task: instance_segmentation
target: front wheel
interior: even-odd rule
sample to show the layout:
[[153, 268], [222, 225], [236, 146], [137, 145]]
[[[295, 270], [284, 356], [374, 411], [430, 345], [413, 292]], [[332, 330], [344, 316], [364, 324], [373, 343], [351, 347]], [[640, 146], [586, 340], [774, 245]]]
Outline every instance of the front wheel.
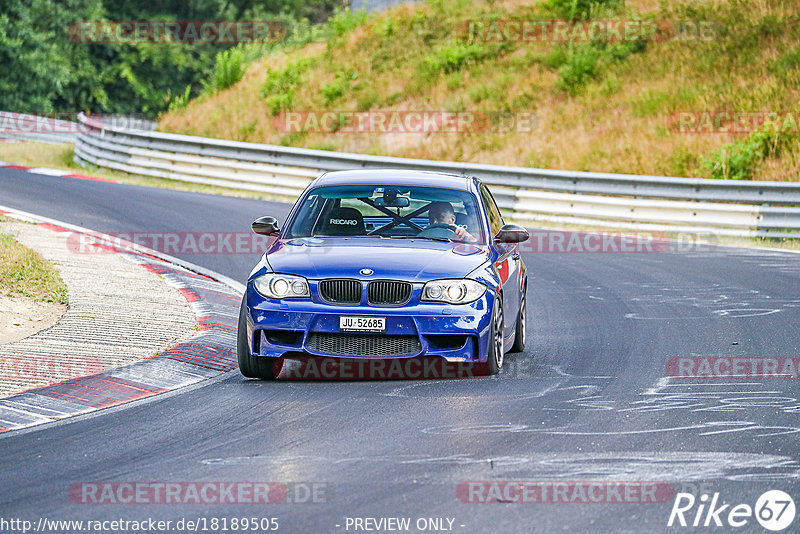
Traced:
[[240, 373], [247, 378], [256, 378], [266, 380], [275, 379], [278, 373], [276, 373], [275, 366], [278, 359], [270, 357], [253, 356], [250, 351], [247, 338], [246, 305], [246, 294], [243, 298], [240, 308], [237, 337], [237, 351]]
[[504, 328], [503, 307], [499, 295], [495, 300], [492, 313], [492, 320], [490, 329], [488, 355], [487, 360], [489, 375], [495, 375], [499, 372], [503, 365], [504, 355]]

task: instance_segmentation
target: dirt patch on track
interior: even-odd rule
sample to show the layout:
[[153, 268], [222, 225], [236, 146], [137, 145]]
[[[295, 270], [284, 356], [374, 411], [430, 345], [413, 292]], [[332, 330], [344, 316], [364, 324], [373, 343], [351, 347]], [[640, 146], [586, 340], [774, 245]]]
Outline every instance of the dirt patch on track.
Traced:
[[0, 345], [20, 340], [52, 326], [57, 323], [68, 307], [62, 304], [49, 302], [35, 301], [29, 298], [0, 296]]

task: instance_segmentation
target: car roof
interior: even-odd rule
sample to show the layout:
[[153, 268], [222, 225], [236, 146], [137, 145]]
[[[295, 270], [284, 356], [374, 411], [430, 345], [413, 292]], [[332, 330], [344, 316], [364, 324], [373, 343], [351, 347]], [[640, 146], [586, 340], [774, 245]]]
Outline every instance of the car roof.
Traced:
[[335, 171], [325, 173], [312, 182], [312, 186], [335, 185], [397, 185], [420, 186], [443, 187], [467, 191], [471, 191], [472, 178], [469, 176], [451, 173], [411, 170], [385, 169], [369, 169], [367, 170], [357, 170]]

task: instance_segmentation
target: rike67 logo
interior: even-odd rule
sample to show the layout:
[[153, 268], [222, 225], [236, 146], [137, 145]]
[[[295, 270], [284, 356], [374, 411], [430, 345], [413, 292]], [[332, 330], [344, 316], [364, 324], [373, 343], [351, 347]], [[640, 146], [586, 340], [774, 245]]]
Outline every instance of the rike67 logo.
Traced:
[[762, 494], [757, 500], [754, 507], [744, 503], [733, 505], [720, 500], [720, 495], [717, 491], [711, 497], [704, 492], [698, 499], [692, 493], [677, 493], [668, 521], [667, 526], [717, 527], [726, 526], [736, 528], [745, 526], [752, 523], [753, 516], [763, 528], [772, 531], [782, 531], [793, 523], [796, 513], [795, 504], [791, 496], [781, 490], [769, 490]]

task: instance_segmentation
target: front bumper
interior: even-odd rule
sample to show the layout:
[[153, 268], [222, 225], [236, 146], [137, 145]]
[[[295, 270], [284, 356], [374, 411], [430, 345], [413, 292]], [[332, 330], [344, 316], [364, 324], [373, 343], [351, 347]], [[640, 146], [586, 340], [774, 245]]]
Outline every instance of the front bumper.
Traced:
[[[423, 356], [438, 356], [450, 362], [474, 362], [485, 361], [488, 349], [491, 312], [495, 295], [488, 291], [478, 300], [470, 304], [454, 305], [443, 303], [419, 302], [418, 295], [422, 287], [415, 284], [414, 295], [408, 305], [395, 307], [383, 307], [363, 305], [349, 306], [327, 304], [317, 298], [276, 300], [263, 297], [255, 290], [251, 281], [247, 288], [246, 299], [247, 337], [251, 355], [273, 357], [307, 355], [348, 358], [413, 358]], [[414, 351], [402, 354], [390, 354], [326, 352], [326, 345], [315, 342], [321, 337], [334, 338], [340, 334], [339, 319], [341, 315], [386, 317], [386, 333], [347, 333], [351, 336], [383, 336], [384, 340], [401, 338], [414, 341]], [[344, 346], [353, 341], [364, 341], [364, 339], [345, 339]]]

